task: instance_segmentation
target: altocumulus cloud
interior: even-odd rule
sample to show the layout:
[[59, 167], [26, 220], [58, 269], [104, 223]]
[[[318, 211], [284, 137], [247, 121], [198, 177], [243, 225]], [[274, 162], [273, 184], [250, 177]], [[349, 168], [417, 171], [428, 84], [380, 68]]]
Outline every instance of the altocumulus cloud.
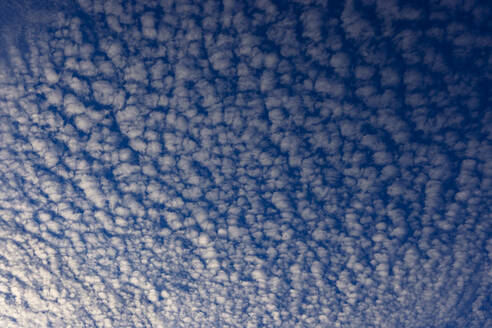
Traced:
[[490, 105], [492, 7], [484, 1], [351, 1], [330, 3], [326, 1], [125, 1], [80, 0], [70, 3], [24, 1], [0, 3], [0, 326], [10, 327], [492, 327], [492, 217], [492, 117]]

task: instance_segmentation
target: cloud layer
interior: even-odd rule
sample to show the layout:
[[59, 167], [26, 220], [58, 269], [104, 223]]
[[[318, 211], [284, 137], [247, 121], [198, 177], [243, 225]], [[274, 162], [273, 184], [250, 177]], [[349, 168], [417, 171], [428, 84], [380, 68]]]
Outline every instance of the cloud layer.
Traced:
[[1, 327], [482, 327], [492, 325], [491, 291], [492, 273], [492, 117], [490, 107], [491, 50], [491, 6], [479, 1], [441, 1], [422, 6], [395, 1], [350, 1], [332, 4], [321, 1], [290, 1], [280, 5], [270, 1], [117, 1], [79, 0], [69, 9], [49, 12], [56, 18], [41, 29], [23, 31], [23, 43], [4, 37], [0, 73], [0, 319]]

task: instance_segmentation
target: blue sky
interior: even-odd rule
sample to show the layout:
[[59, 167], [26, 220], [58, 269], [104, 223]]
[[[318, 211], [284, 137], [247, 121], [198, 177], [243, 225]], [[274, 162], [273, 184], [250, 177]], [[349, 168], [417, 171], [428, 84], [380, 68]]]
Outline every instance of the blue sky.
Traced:
[[492, 70], [492, 6], [486, 1], [281, 1], [120, 1], [80, 0], [71, 2], [1, 1], [0, 7], [0, 327], [492, 327], [492, 120], [490, 85]]

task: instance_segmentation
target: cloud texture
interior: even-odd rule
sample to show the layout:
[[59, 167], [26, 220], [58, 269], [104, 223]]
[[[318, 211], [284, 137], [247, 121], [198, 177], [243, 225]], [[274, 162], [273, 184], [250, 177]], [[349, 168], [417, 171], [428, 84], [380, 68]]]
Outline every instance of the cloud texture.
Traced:
[[[12, 38], [12, 25], [29, 21], [20, 13], [3, 27], [0, 67], [0, 326], [7, 327], [492, 327], [492, 217], [492, 122], [490, 91], [492, 61], [491, 6], [482, 1], [437, 1], [424, 5], [402, 1], [285, 1], [122, 1], [79, 0], [70, 7], [41, 8], [52, 18], [33, 22]], [[22, 12], [16, 7], [9, 7], [12, 13]]]

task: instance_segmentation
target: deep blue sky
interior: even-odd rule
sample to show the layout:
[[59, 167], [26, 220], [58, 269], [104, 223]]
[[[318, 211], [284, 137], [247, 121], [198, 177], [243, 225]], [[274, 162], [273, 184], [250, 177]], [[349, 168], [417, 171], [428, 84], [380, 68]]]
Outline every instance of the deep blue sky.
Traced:
[[71, 2], [0, 1], [0, 327], [383, 327], [492, 327], [492, 120], [490, 84], [492, 69], [492, 6], [486, 1], [281, 1], [124, 1], [80, 0]]

